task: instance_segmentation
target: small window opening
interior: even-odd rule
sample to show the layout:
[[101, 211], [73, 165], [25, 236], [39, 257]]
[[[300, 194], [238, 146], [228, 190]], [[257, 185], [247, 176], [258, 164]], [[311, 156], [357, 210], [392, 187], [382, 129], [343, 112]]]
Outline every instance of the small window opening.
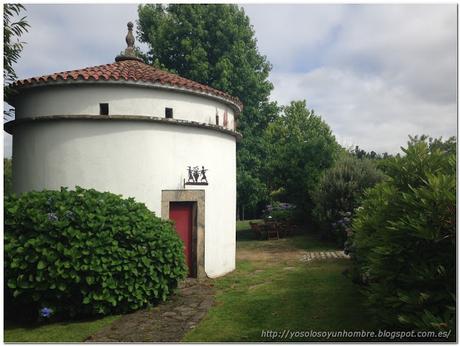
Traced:
[[173, 118], [173, 109], [171, 108], [165, 108], [165, 117], [168, 118]]
[[109, 115], [109, 104], [107, 103], [102, 103], [98, 104], [100, 105], [100, 115]]
[[216, 125], [219, 126], [219, 117], [220, 116], [216, 115]]

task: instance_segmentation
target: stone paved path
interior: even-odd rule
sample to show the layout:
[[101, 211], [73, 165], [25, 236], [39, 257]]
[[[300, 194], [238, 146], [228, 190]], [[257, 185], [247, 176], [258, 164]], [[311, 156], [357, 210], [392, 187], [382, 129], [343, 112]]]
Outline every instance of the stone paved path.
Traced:
[[153, 308], [144, 309], [123, 316], [118, 320], [88, 338], [85, 342], [179, 342], [186, 333], [186, 332], [195, 327], [200, 320], [204, 317], [214, 302], [212, 285], [210, 280], [200, 281], [200, 282], [195, 279], [188, 279], [180, 285], [177, 293], [169, 298], [169, 300]]
[[302, 262], [309, 262], [315, 260], [333, 259], [342, 258], [348, 259], [351, 258], [342, 251], [318, 251], [316, 252], [304, 252], [300, 258], [301, 263]]

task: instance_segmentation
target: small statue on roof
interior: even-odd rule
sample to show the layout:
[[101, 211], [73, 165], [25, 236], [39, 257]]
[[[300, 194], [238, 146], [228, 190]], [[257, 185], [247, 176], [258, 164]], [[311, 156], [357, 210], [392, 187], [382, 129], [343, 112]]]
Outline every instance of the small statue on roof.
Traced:
[[128, 22], [127, 24], [128, 32], [125, 39], [127, 44], [127, 48], [119, 55], [115, 58], [115, 61], [131, 60], [135, 60], [143, 62], [144, 61], [140, 58], [136, 56], [134, 45], [135, 40], [134, 36], [132, 32], [133, 28], [133, 24], [132, 22]]
[[127, 47], [125, 50], [125, 55], [134, 55], [134, 44], [135, 40], [134, 36], [132, 32], [133, 27], [133, 23], [132, 22], [128, 22], [127, 26], [128, 28], [128, 32], [126, 38]]

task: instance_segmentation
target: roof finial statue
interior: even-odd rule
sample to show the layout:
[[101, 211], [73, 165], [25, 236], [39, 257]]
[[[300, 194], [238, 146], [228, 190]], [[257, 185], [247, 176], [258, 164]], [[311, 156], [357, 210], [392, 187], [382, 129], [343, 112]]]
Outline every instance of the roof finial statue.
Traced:
[[135, 39], [132, 33], [133, 25], [133, 23], [132, 22], [128, 22], [127, 26], [128, 28], [128, 33], [126, 37], [126, 42], [128, 47], [126, 48], [125, 53], [126, 55], [130, 55], [133, 54], [134, 48], [134, 43]]
[[133, 27], [133, 23], [128, 21], [127, 25], [128, 29], [128, 34], [127, 32], [126, 39], [127, 47], [123, 53], [119, 55], [115, 58], [115, 61], [131, 60], [135, 60], [143, 62], [143, 60], [137, 57], [136, 56], [134, 48], [134, 44], [135, 40], [134, 36], [132, 32]]

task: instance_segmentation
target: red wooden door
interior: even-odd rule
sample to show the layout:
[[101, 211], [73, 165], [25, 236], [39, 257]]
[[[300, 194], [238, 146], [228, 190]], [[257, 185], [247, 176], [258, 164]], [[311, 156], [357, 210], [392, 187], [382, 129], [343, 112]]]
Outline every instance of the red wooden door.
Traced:
[[185, 247], [184, 250], [186, 260], [189, 271], [189, 275], [193, 273], [192, 248], [192, 233], [193, 211], [193, 203], [189, 202], [171, 202], [170, 205], [169, 218], [175, 221], [176, 230], [183, 242]]

